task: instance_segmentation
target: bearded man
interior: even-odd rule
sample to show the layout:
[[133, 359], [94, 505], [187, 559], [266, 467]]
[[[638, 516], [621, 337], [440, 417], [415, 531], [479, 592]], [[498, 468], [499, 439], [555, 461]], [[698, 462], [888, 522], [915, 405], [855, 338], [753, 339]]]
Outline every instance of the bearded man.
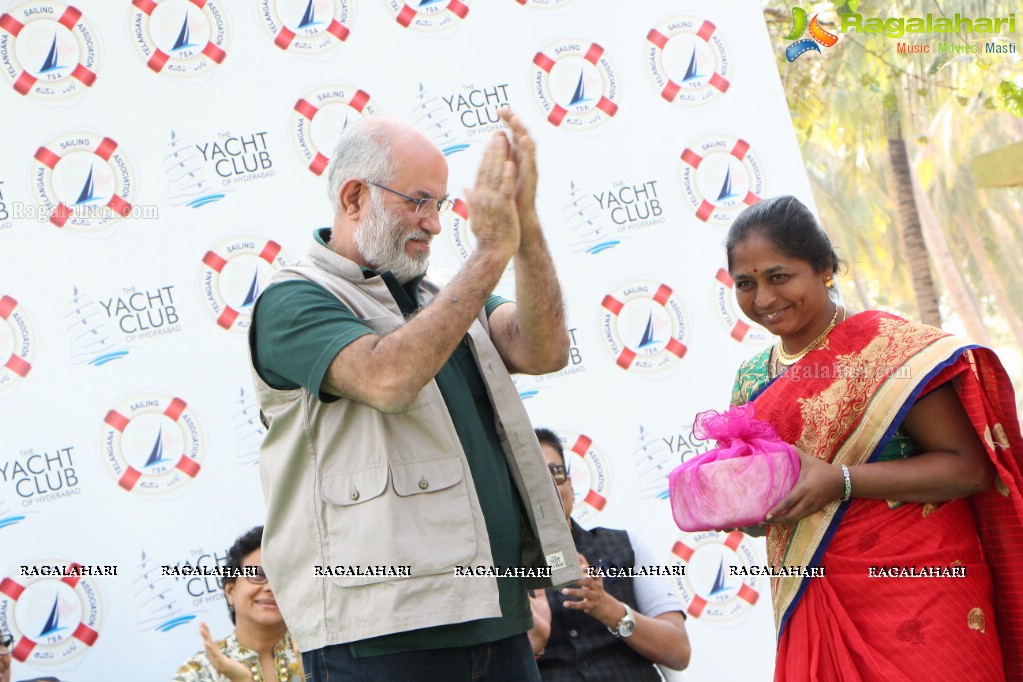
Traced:
[[[581, 577], [578, 560], [556, 491], [510, 373], [546, 374], [566, 365], [569, 344], [560, 289], [535, 208], [536, 175], [534, 143], [510, 109], [502, 111], [511, 134], [495, 133], [484, 152], [474, 189], [466, 196], [478, 247], [444, 288], [425, 278], [432, 240], [441, 230], [440, 213], [447, 208], [447, 162], [439, 149], [409, 123], [371, 116], [347, 128], [331, 159], [328, 184], [334, 212], [333, 228], [316, 231], [308, 258], [280, 271], [256, 303], [250, 337], [254, 381], [268, 430], [261, 452], [261, 479], [267, 506], [262, 557], [279, 606], [313, 680], [539, 680], [526, 632], [532, 625], [526, 588], [565, 584]], [[514, 257], [517, 305], [491, 293]]]

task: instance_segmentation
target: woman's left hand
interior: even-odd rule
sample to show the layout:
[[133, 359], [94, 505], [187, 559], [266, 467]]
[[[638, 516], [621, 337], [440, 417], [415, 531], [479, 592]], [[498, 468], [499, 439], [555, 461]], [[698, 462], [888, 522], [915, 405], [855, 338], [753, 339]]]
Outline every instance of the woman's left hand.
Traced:
[[791, 491], [768, 512], [766, 520], [772, 523], [793, 523], [818, 511], [844, 495], [844, 478], [840, 468], [820, 460], [802, 451], [797, 446], [793, 446], [796, 450], [800, 459], [800, 471], [798, 479]]

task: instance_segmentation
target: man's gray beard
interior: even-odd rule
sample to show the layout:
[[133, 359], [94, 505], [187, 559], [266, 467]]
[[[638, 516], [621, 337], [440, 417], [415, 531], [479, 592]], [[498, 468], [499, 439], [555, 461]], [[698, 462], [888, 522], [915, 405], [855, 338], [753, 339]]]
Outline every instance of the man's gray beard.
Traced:
[[383, 206], [379, 197], [374, 196], [367, 213], [357, 228], [354, 235], [355, 244], [363, 258], [378, 272], [390, 271], [399, 282], [403, 284], [425, 273], [429, 263], [429, 253], [421, 253], [414, 257], [407, 254], [405, 247], [408, 241], [414, 239], [430, 240], [431, 234], [419, 228], [407, 233], [404, 221], [390, 214]]

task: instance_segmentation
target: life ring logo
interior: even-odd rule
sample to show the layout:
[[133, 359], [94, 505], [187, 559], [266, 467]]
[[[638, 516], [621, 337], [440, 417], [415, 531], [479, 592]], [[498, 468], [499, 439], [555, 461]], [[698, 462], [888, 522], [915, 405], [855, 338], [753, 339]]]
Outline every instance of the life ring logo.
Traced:
[[246, 331], [251, 323], [251, 314], [256, 298], [275, 272], [288, 263], [280, 245], [274, 241], [251, 235], [234, 236], [221, 242], [203, 255], [200, 282], [200, 296], [219, 326], [224, 330]]
[[734, 290], [734, 281], [724, 268], [719, 268], [715, 276], [715, 283], [714, 304], [719, 317], [729, 332], [730, 337], [739, 342], [746, 342], [756, 345], [763, 345], [771, 341], [774, 337], [761, 326], [756, 324], [738, 310], [735, 299]]
[[658, 373], [672, 368], [687, 352], [686, 342], [688, 329], [687, 316], [671, 287], [646, 279], [627, 282], [603, 297], [599, 314], [599, 332], [606, 348], [622, 370], [635, 370], [641, 373]]
[[460, 21], [465, 19], [469, 11], [470, 0], [419, 0], [415, 7], [400, 0], [384, 0], [395, 14], [397, 23], [403, 27], [425, 32], [436, 32], [450, 29]]
[[683, 150], [680, 176], [683, 193], [694, 210], [699, 220], [728, 226], [738, 213], [748, 206], [760, 201], [764, 188], [762, 165], [752, 151], [749, 143], [742, 139], [728, 136], [710, 136], [696, 142]]
[[301, 156], [308, 164], [308, 169], [316, 175], [322, 175], [329, 164], [329, 156], [338, 138], [348, 125], [366, 116], [375, 115], [377, 111], [368, 92], [347, 84], [332, 84], [308, 92], [294, 104], [292, 120], [292, 141]]
[[77, 8], [53, 2], [25, 2], [15, 6], [7, 13], [0, 15], [0, 68], [11, 81], [16, 92], [45, 101], [57, 101], [77, 96], [86, 91], [96, 81], [99, 52], [95, 31]]
[[0, 361], [4, 361], [0, 368], [0, 393], [12, 387], [29, 374], [37, 348], [34, 326], [16, 299], [7, 295], [0, 295]]
[[703, 105], [715, 100], [729, 90], [730, 82], [731, 61], [725, 44], [713, 23], [690, 16], [679, 16], [663, 22], [648, 32], [645, 61], [655, 86], [659, 88], [661, 97], [666, 101], [686, 105]]
[[197, 418], [184, 400], [159, 392], [149, 392], [134, 396], [108, 411], [104, 419], [101, 448], [105, 462], [122, 489], [155, 495], [178, 489], [197, 476], [201, 468], [200, 462], [204, 455], [204, 437]]
[[224, 61], [226, 54], [227, 29], [225, 15], [219, 3], [212, 0], [131, 0], [135, 9], [130, 19], [133, 42], [137, 50], [152, 71], [180, 78], [190, 78], [208, 73]]
[[260, 13], [264, 25], [274, 39], [274, 43], [279, 49], [310, 55], [323, 53], [336, 47], [349, 38], [352, 15], [350, 0], [261, 0]]
[[611, 483], [611, 474], [608, 458], [594, 444], [592, 438], [584, 434], [570, 430], [558, 429], [558, 433], [565, 453], [567, 467], [571, 478], [574, 498], [572, 516], [579, 524], [587, 524], [598, 516], [606, 506]]
[[87, 132], [77, 131], [53, 138], [35, 152], [31, 187], [52, 225], [83, 233], [96, 233], [118, 218], [129, 216], [133, 211], [132, 200], [136, 190], [135, 173], [128, 159], [114, 139]]
[[[750, 575], [749, 567], [764, 564], [757, 560], [751, 540], [737, 529], [725, 535], [716, 531], [686, 534], [675, 543], [671, 551], [676, 564], [684, 566], [684, 575], [674, 577], [688, 616], [715, 622], [731, 621], [747, 613], [758, 600], [768, 578], [760, 575]], [[747, 570], [733, 571], [733, 567], [743, 567]]]
[[546, 114], [548, 122], [557, 127], [579, 130], [591, 129], [603, 124], [617, 113], [620, 94], [620, 79], [617, 71], [600, 45], [579, 40], [565, 40], [548, 44], [534, 56], [533, 85], [534, 96]]
[[[29, 577], [9, 576], [0, 581], [0, 624], [14, 636], [12, 659], [33, 666], [48, 667], [61, 665], [84, 654], [94, 645], [100, 634], [104, 612], [102, 597], [97, 583], [88, 577], [75, 575], [44, 575], [53, 565], [71, 568], [79, 565], [58, 559], [46, 559], [27, 564]], [[45, 570], [31, 570], [32, 566]], [[64, 573], [75, 573], [72, 569]]]

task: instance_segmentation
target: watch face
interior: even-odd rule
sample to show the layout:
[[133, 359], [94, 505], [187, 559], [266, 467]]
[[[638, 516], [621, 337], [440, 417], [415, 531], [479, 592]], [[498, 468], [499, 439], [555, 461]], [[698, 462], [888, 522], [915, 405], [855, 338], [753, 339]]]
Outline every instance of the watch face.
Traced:
[[633, 634], [636, 628], [636, 624], [634, 620], [630, 619], [624, 621], [619, 624], [619, 636], [623, 637], [627, 637]]

